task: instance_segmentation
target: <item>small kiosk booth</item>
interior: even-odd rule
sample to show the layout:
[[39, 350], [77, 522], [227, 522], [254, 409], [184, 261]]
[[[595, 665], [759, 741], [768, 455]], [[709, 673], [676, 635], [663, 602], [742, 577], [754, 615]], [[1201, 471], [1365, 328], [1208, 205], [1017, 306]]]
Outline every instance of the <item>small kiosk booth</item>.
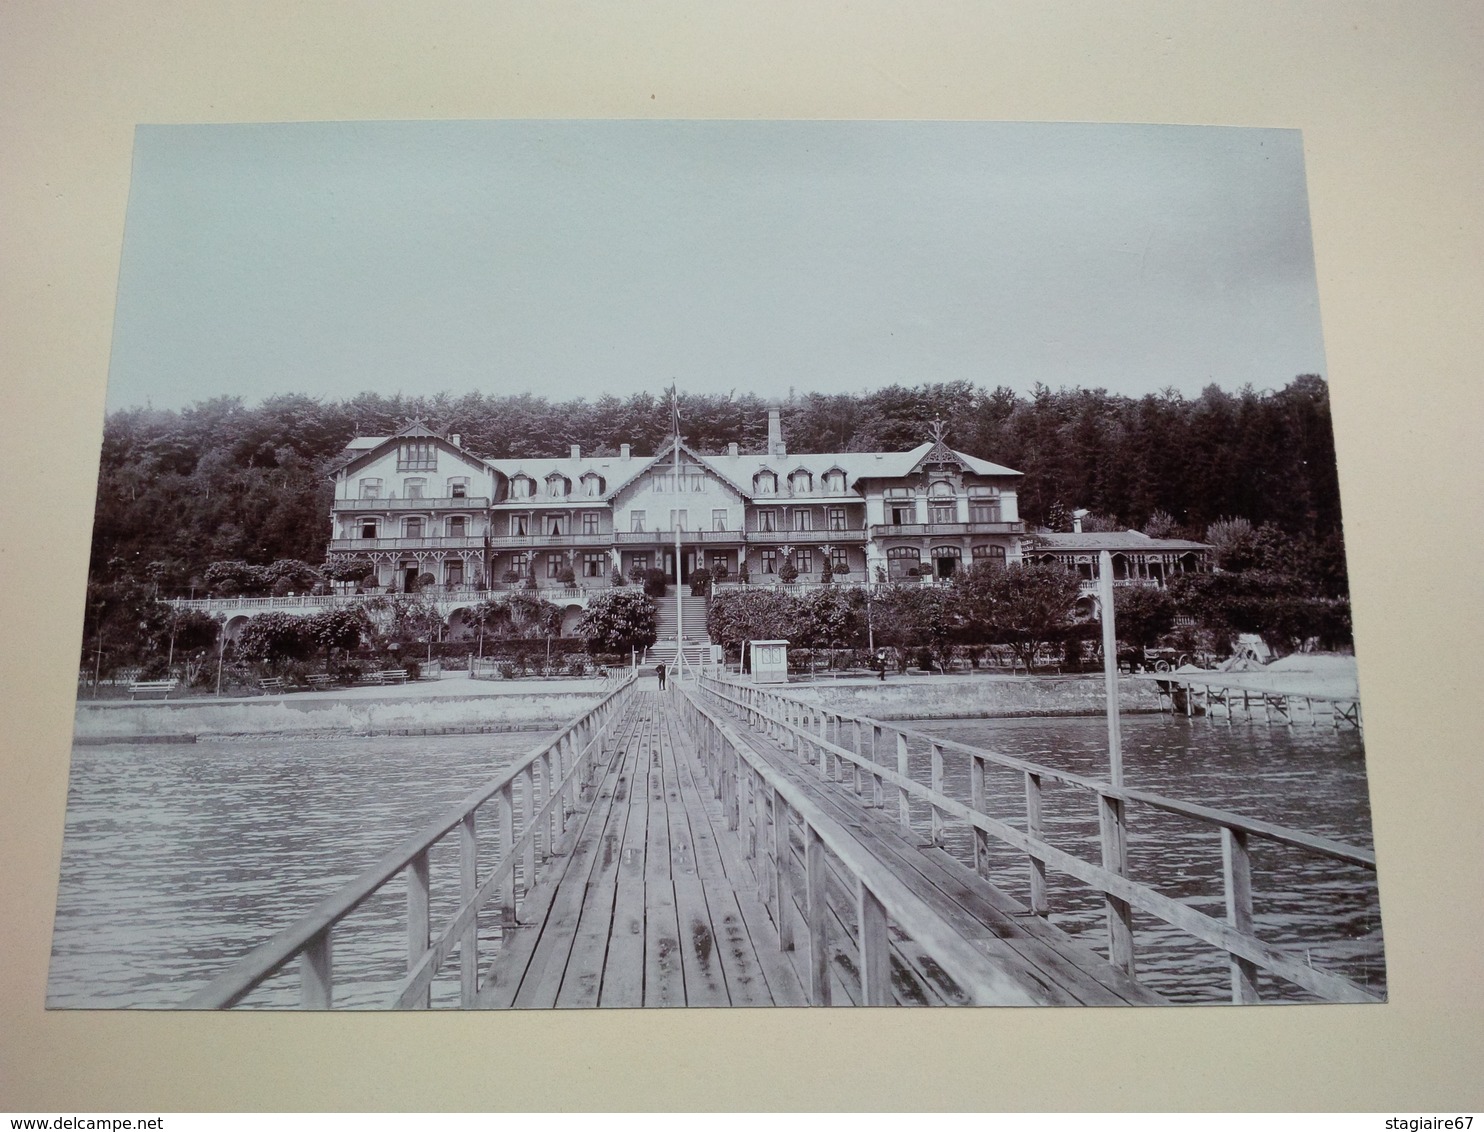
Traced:
[[750, 670], [753, 683], [786, 683], [788, 679], [787, 650], [789, 641], [785, 640], [773, 640], [771, 641], [753, 641], [749, 642], [750, 654]]

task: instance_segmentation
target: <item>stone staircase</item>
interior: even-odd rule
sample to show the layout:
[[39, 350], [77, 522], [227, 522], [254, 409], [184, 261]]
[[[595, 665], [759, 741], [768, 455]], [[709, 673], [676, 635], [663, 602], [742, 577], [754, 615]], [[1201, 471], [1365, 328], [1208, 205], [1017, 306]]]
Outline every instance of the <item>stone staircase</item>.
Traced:
[[682, 651], [687, 665], [699, 667], [709, 662], [712, 650], [706, 626], [707, 599], [686, 594], [681, 599], [681, 616], [684, 623], [677, 629], [674, 587], [669, 587], [666, 597], [655, 599], [658, 610], [656, 643], [647, 650], [644, 663], [649, 667], [662, 663], [672, 669], [676, 666], [678, 656]]

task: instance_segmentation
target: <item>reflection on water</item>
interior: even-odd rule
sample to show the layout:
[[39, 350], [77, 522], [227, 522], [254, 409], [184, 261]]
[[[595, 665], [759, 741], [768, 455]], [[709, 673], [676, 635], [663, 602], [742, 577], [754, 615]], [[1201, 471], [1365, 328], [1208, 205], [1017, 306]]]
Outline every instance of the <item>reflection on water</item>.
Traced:
[[[213, 976], [345, 883], [375, 859], [543, 740], [537, 733], [503, 735], [89, 746], [74, 747], [47, 1003], [54, 1007], [175, 1007]], [[336, 944], [336, 968], [361, 968], [366, 957], [353, 949], [370, 947], [390, 980], [404, 961], [402, 885], [398, 881], [350, 918], [358, 923], [397, 925], [389, 931], [354, 933]], [[456, 888], [457, 845], [449, 845], [430, 864], [445, 893]], [[249, 1002], [291, 1005], [298, 995], [291, 972]], [[337, 990], [337, 1005], [358, 1000]]]
[[[1126, 785], [1225, 810], [1370, 849], [1372, 841], [1363, 745], [1358, 732], [1320, 727], [1216, 722], [1175, 716], [1133, 716], [1122, 720]], [[1375, 873], [1253, 838], [1254, 931], [1265, 941], [1291, 948], [1318, 967], [1348, 976], [1381, 995], [1386, 991], [1379, 900]], [[1220, 833], [1206, 824], [1134, 805], [1129, 812], [1129, 857], [1131, 876], [1209, 915], [1225, 916]], [[1108, 775], [1106, 721], [1092, 718], [923, 722], [919, 730], [1105, 781]], [[1135, 912], [1136, 952], [1139, 978], [1175, 1001], [1221, 1001], [1229, 994], [1226, 956], [1151, 917]], [[1047, 784], [1044, 793], [1044, 835], [1051, 844], [1094, 862], [1100, 855], [1095, 805], [1088, 794]], [[1070, 879], [1050, 873], [1051, 921], [1107, 954], [1101, 898]], [[990, 813], [1023, 829], [1025, 780], [1019, 773], [991, 770], [986, 774]], [[1025, 857], [996, 845], [990, 856], [995, 879], [1021, 900], [1029, 895]], [[1263, 999], [1304, 1001], [1313, 997], [1286, 982], [1261, 974], [1259, 988]], [[968, 796], [968, 766], [948, 753], [945, 758], [946, 788], [956, 796]], [[949, 826], [949, 848], [967, 862], [971, 850], [965, 829]], [[914, 772], [926, 781], [928, 755], [914, 753]], [[913, 817], [926, 828], [930, 816], [924, 806]]]
[[[524, 752], [542, 741], [528, 734], [77, 747], [74, 753], [47, 1003], [57, 1007], [171, 1007]], [[1370, 847], [1370, 823], [1362, 745], [1355, 732], [1145, 716], [1124, 719], [1126, 781], [1135, 786]], [[1383, 993], [1385, 984], [1375, 874], [1258, 842], [1253, 851], [1256, 932]], [[1137, 808], [1131, 813], [1129, 846], [1132, 875], [1215, 917], [1224, 915], [1219, 837], [1210, 827]], [[335, 939], [336, 1005], [377, 1005], [405, 967], [405, 889], [398, 880], [356, 912]], [[1106, 775], [1106, 733], [1101, 719], [924, 722], [922, 730], [1095, 777]], [[1142, 915], [1135, 917], [1139, 975], [1155, 989], [1179, 1001], [1220, 1001], [1227, 993], [1226, 957]], [[1045, 836], [1055, 845], [1096, 861], [1098, 848], [1095, 810], [1085, 794], [1047, 785], [1044, 803]], [[1052, 921], [1102, 949], [1106, 940], [1100, 901], [1083, 887], [1051, 874]], [[456, 906], [457, 839], [449, 838], [431, 855], [434, 924]], [[990, 812], [1014, 824], [1023, 823], [1023, 779], [1016, 773], [989, 771]], [[1002, 887], [1025, 898], [1025, 858], [996, 847], [991, 860]], [[246, 1001], [248, 1005], [291, 1006], [298, 1000], [293, 966]], [[949, 792], [968, 797], [968, 767], [949, 753], [946, 765]], [[1304, 992], [1264, 977], [1263, 998], [1305, 999]], [[435, 1003], [456, 1002], [456, 962], [435, 989]], [[481, 824], [481, 876], [491, 867], [494, 839]], [[967, 857], [968, 836], [950, 825], [949, 848]], [[914, 751], [915, 771], [926, 781], [927, 754]], [[919, 806], [913, 816], [926, 827], [928, 810]]]

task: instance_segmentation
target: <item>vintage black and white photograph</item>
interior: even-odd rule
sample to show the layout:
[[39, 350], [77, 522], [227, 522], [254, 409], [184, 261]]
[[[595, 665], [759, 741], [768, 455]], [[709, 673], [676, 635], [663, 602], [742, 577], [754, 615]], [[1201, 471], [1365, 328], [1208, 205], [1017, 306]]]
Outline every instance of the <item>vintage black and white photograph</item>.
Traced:
[[139, 126], [135, 139], [78, 666], [78, 693], [47, 1002], [57, 1009], [448, 1009], [891, 1005], [1072, 1006], [1385, 1002], [1387, 981], [1338, 482], [1300, 132], [1280, 129], [957, 122], [464, 121]]

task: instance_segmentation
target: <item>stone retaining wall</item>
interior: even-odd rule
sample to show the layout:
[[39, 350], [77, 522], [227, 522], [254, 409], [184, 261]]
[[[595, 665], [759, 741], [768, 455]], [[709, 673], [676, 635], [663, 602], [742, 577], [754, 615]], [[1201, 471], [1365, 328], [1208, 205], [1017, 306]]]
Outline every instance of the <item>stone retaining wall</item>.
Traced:
[[[1100, 715], [1106, 710], [1103, 676], [1085, 675], [1081, 676], [981, 677], [935, 677], [888, 680], [880, 683], [826, 684], [792, 684], [777, 690], [840, 712], [890, 720], [945, 718], [977, 718]], [[1126, 712], [1148, 712], [1160, 710], [1157, 695], [1151, 685], [1126, 679], [1120, 681], [1120, 710]]]

